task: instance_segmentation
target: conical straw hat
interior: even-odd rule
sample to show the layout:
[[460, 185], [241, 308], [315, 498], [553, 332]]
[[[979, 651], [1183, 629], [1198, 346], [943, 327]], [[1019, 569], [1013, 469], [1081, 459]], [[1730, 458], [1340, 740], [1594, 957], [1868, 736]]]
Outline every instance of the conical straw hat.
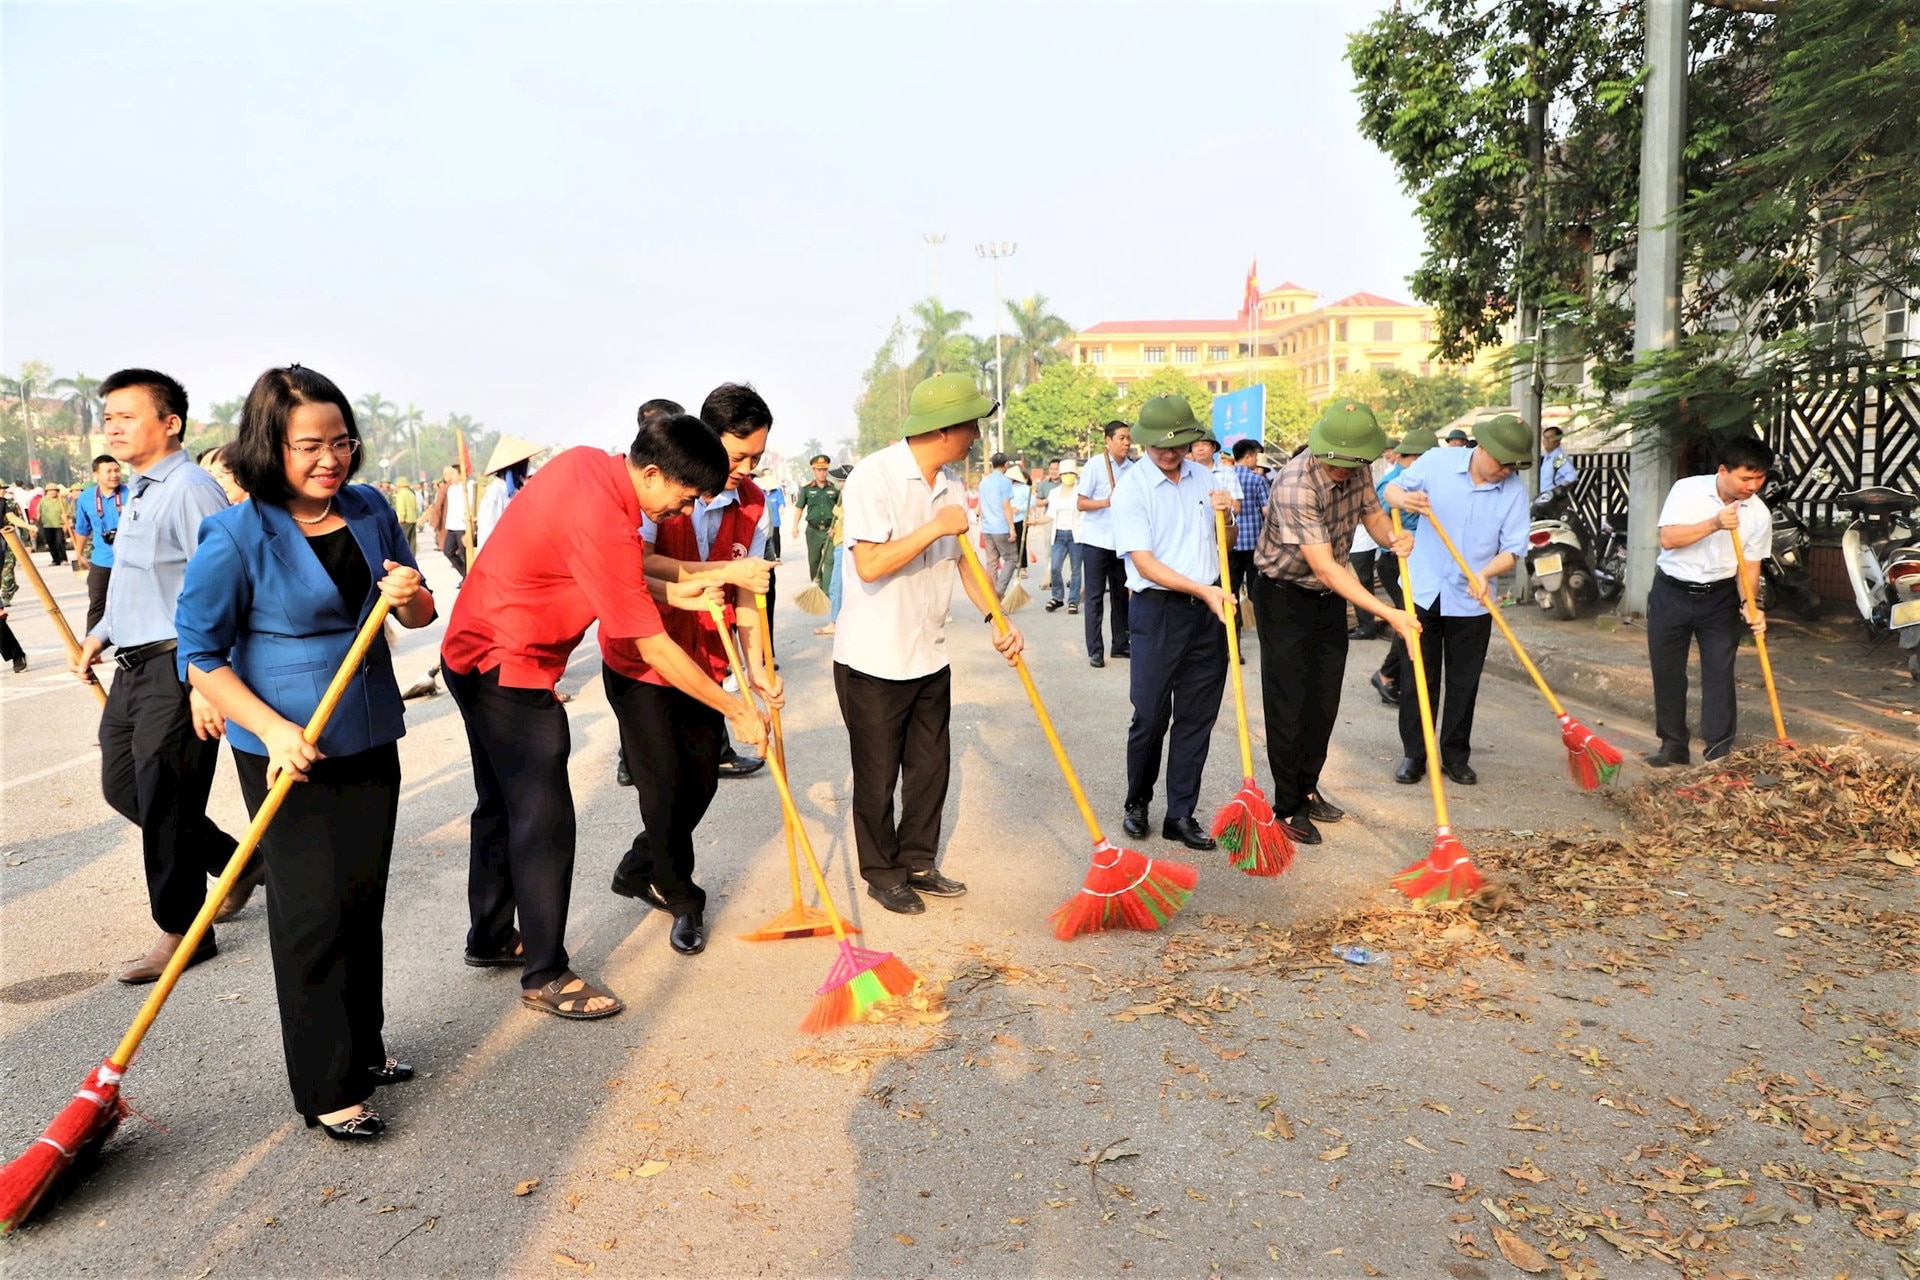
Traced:
[[515, 464], [532, 458], [545, 451], [545, 447], [513, 435], [503, 435], [497, 442], [484, 469], [486, 474], [495, 474]]

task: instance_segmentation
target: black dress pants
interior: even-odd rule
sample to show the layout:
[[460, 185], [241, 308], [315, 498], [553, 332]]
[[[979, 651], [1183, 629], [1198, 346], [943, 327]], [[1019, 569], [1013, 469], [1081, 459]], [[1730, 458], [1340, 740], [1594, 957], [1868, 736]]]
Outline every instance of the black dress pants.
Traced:
[[236, 848], [236, 841], [214, 824], [205, 812], [218, 757], [219, 739], [201, 740], [192, 727], [188, 686], [177, 677], [174, 654], [168, 651], [114, 677], [97, 733], [102, 755], [102, 791], [107, 803], [140, 829], [150, 907], [156, 924], [164, 933], [185, 934], [207, 897], [207, 877], [220, 875]]
[[1317, 791], [1339, 707], [1349, 645], [1346, 623], [1347, 602], [1336, 593], [1311, 591], [1256, 573], [1252, 580], [1253, 611], [1260, 645], [1262, 694], [1268, 761], [1273, 776], [1272, 811], [1282, 818], [1303, 812]]
[[1124, 558], [1111, 549], [1083, 542], [1080, 543], [1085, 638], [1088, 658], [1105, 657], [1102, 633], [1102, 600], [1109, 597], [1112, 644], [1111, 656], [1128, 656], [1130, 643], [1129, 596], [1126, 583]]
[[1197, 806], [1199, 789], [1227, 677], [1228, 657], [1224, 625], [1205, 603], [1191, 595], [1155, 589], [1135, 593], [1130, 606], [1130, 692], [1133, 710], [1127, 741], [1127, 806], [1149, 804], [1160, 773], [1162, 745], [1166, 744], [1167, 820], [1192, 816]]
[[1243, 550], [1233, 549], [1228, 552], [1229, 584], [1231, 592], [1236, 598], [1250, 591], [1250, 579], [1255, 576], [1254, 561], [1255, 552], [1253, 549]]
[[87, 577], [88, 605], [86, 629], [89, 634], [104, 616], [108, 589], [112, 571], [111, 567], [104, 567], [94, 564], [89, 569]]
[[707, 894], [692, 880], [695, 864], [693, 835], [717, 791], [719, 762], [727, 740], [724, 715], [672, 687], [635, 681], [603, 665], [603, 683], [619, 726], [621, 743], [638, 796], [644, 826], [620, 864], [615, 878], [650, 883], [677, 918], [704, 909]]
[[510, 947], [516, 912], [524, 950], [522, 987], [535, 990], [568, 971], [569, 959], [564, 943], [575, 857], [576, 825], [567, 766], [571, 745], [568, 715], [550, 690], [503, 687], [495, 672], [462, 674], [445, 665], [442, 673], [464, 720], [473, 763], [477, 802], [471, 818], [469, 886], [470, 926], [466, 949], [474, 955], [498, 954]]
[[[353, 755], [323, 759], [310, 768], [308, 781], [294, 784], [261, 842], [267, 868], [266, 895], [270, 946], [289, 1083], [297, 1110], [308, 1117], [344, 1110], [370, 1098], [376, 1085], [368, 1072], [385, 1064], [382, 925], [401, 778], [397, 743], [387, 743]], [[248, 812], [256, 812], [268, 794], [267, 756], [237, 751], [233, 753]]]
[[0, 661], [12, 663], [26, 657], [25, 651], [12, 631], [7, 619], [0, 616]]
[[[1439, 599], [1436, 595], [1432, 607], [1420, 606], [1416, 612], [1421, 627], [1420, 646], [1443, 766], [1469, 764], [1471, 752], [1470, 740], [1477, 694], [1493, 624], [1491, 616], [1446, 616], [1438, 612]], [[1410, 663], [1400, 688], [1399, 729], [1405, 756], [1417, 761], [1426, 761], [1416, 685]]]
[[[1413, 678], [1404, 637], [1394, 630], [1388, 652], [1379, 669], [1383, 679], [1404, 691], [1413, 688]], [[1391, 602], [1403, 611], [1406, 607], [1399, 558], [1388, 552], [1382, 552], [1376, 563], [1379, 577]]]
[[465, 531], [448, 528], [443, 535], [441, 546], [442, 554], [454, 565], [459, 581], [463, 582], [468, 570], [465, 542]]
[[1660, 572], [1649, 590], [1647, 627], [1649, 655], [1653, 679], [1657, 733], [1663, 748], [1684, 758], [1691, 739], [1687, 723], [1688, 662], [1691, 643], [1697, 638], [1702, 664], [1702, 705], [1701, 728], [1706, 760], [1718, 759], [1729, 751], [1738, 728], [1734, 670], [1741, 636], [1748, 628], [1741, 616], [1739, 589], [1732, 578], [1713, 584], [1707, 591], [1696, 593]]
[[67, 542], [65, 529], [60, 527], [46, 527], [42, 530], [44, 543], [51, 556], [50, 565], [60, 566], [67, 563]]
[[[852, 761], [854, 834], [862, 877], [873, 887], [885, 888], [904, 883], [908, 874], [935, 869], [950, 774], [951, 668], [913, 680], [889, 680], [861, 673], [840, 662], [833, 665], [836, 694], [849, 735]], [[893, 800], [896, 783], [901, 791], [900, 814], [895, 822]]]

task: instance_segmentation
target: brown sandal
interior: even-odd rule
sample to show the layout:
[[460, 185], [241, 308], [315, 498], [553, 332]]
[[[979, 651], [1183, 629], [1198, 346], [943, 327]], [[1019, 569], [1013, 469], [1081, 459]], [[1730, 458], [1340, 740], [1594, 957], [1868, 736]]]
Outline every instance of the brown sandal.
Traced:
[[[523, 991], [521, 999], [523, 1006], [567, 1019], [590, 1020], [613, 1016], [624, 1010], [624, 1003], [611, 993], [596, 988], [569, 970], [539, 989]], [[585, 1006], [596, 997], [614, 1000], [612, 1007], [590, 1011]], [[568, 985], [578, 983], [578, 989], [567, 990]]]
[[495, 967], [520, 966], [524, 960], [524, 947], [520, 934], [515, 930], [510, 932], [510, 942], [498, 953], [483, 956], [468, 952], [463, 956], [465, 965], [475, 967]]

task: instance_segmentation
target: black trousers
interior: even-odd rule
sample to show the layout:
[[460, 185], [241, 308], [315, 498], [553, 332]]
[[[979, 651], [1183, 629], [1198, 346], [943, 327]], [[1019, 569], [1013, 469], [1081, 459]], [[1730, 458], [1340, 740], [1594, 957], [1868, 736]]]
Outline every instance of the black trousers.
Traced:
[[[1381, 676], [1389, 683], [1404, 690], [1413, 688], [1413, 678], [1404, 637], [1394, 631], [1388, 652], [1380, 668]], [[1398, 608], [1406, 609], [1399, 558], [1389, 553], [1381, 553], [1376, 565], [1379, 577], [1391, 602]]]
[[97, 733], [102, 755], [102, 791], [110, 806], [141, 829], [144, 865], [153, 920], [164, 933], [185, 934], [207, 897], [207, 877], [220, 875], [235, 850], [237, 842], [208, 819], [205, 810], [218, 758], [219, 739], [201, 741], [192, 728], [188, 686], [177, 677], [174, 654], [166, 652], [114, 677]]
[[1027, 526], [1026, 521], [1020, 520], [1013, 523], [1013, 533], [1015, 545], [1015, 557], [1016, 573], [1024, 573], [1028, 567], [1028, 561], [1026, 547], [1026, 536]]
[[[1471, 750], [1470, 738], [1479, 684], [1493, 624], [1491, 616], [1444, 616], [1438, 612], [1438, 596], [1432, 609], [1422, 605], [1416, 612], [1421, 627], [1420, 646], [1443, 765], [1469, 764]], [[1399, 727], [1404, 755], [1419, 762], [1426, 759], [1416, 686], [1410, 662], [1400, 688]]]
[[1124, 558], [1111, 549], [1081, 542], [1081, 563], [1085, 637], [1088, 657], [1105, 657], [1102, 633], [1102, 597], [1110, 599], [1112, 656], [1128, 655], [1130, 642], [1129, 595], [1126, 584]]
[[1697, 638], [1702, 670], [1701, 734], [1707, 760], [1717, 759], [1730, 751], [1737, 729], [1735, 670], [1740, 636], [1748, 629], [1741, 615], [1739, 590], [1733, 578], [1716, 584], [1706, 593], [1695, 593], [1660, 572], [1649, 590], [1647, 625], [1649, 654], [1654, 688], [1656, 730], [1663, 748], [1685, 757], [1691, 739], [1687, 723], [1688, 662], [1691, 643]]
[[465, 531], [448, 528], [443, 535], [441, 546], [442, 554], [454, 565], [459, 581], [463, 582], [468, 570], [465, 545]]
[[570, 961], [564, 943], [575, 857], [576, 825], [567, 767], [571, 744], [567, 714], [550, 690], [506, 687], [499, 683], [498, 672], [461, 674], [443, 665], [442, 673], [464, 720], [473, 763], [477, 802], [471, 818], [469, 885], [470, 928], [466, 945], [471, 955], [497, 954], [509, 948], [516, 915], [524, 948], [522, 986], [533, 990], [566, 973]]
[[63, 565], [67, 563], [67, 542], [65, 529], [58, 527], [45, 527], [42, 531], [44, 543], [51, 556], [51, 565]]
[[[376, 1086], [368, 1072], [385, 1064], [382, 924], [402, 776], [396, 742], [352, 755], [322, 759], [311, 768], [307, 782], [294, 784], [261, 842], [267, 865], [266, 891], [269, 937], [289, 1084], [297, 1110], [308, 1117], [338, 1111], [367, 1100]], [[268, 795], [267, 756], [234, 751], [242, 792], [251, 814]]]
[[9, 663], [15, 662], [26, 657], [25, 651], [18, 641], [6, 618], [0, 618], [0, 660]]
[[1306, 591], [1256, 572], [1252, 585], [1253, 610], [1261, 651], [1262, 696], [1268, 760], [1273, 778], [1272, 804], [1275, 814], [1284, 817], [1303, 812], [1317, 791], [1339, 707], [1349, 644], [1346, 623], [1347, 602], [1335, 593]]
[[677, 918], [704, 909], [707, 894], [692, 879], [695, 866], [693, 835], [717, 791], [718, 767], [727, 739], [724, 715], [677, 689], [633, 680], [603, 665], [603, 683], [619, 726], [622, 747], [638, 796], [643, 825], [615, 876], [651, 884]]
[[112, 571], [111, 567], [104, 567], [97, 565], [90, 566], [87, 577], [88, 607], [85, 632], [91, 632], [104, 616], [107, 594]]
[[[871, 886], [888, 887], [902, 883], [910, 873], [935, 869], [950, 774], [951, 668], [915, 679], [897, 681], [874, 677], [835, 662], [833, 682], [849, 736], [852, 760], [854, 833], [861, 874]], [[895, 821], [893, 800], [896, 783], [902, 792], [899, 816]]]
[[1249, 579], [1255, 576], [1254, 561], [1255, 550], [1232, 549], [1228, 554], [1229, 582], [1231, 593], [1237, 597], [1249, 591]]
[[776, 527], [770, 530], [767, 536], [765, 548], [766, 558], [773, 564], [769, 571], [769, 582], [766, 594], [766, 612], [767, 634], [771, 638], [773, 634], [773, 621], [777, 595], [777, 569], [782, 557], [782, 547], [780, 530]]
[[1224, 688], [1228, 662], [1225, 629], [1218, 617], [1199, 599], [1184, 593], [1152, 590], [1135, 593], [1130, 606], [1130, 693], [1133, 710], [1127, 741], [1127, 806], [1149, 804], [1160, 774], [1162, 746], [1167, 745], [1167, 818], [1171, 820], [1193, 815]]

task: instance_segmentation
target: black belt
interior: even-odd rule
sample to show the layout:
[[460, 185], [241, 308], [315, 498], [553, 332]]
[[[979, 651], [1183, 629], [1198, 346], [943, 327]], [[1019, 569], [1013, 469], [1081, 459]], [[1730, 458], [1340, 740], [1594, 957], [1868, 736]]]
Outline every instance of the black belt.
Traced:
[[1312, 587], [1290, 580], [1275, 578], [1269, 579], [1279, 586], [1316, 599], [1324, 599], [1336, 594], [1329, 589]]
[[175, 651], [177, 647], [177, 639], [168, 639], [130, 648], [117, 648], [114, 655], [114, 660], [120, 669], [128, 671], [134, 670], [149, 660]]
[[[1208, 607], [1205, 601], [1187, 592], [1175, 591], [1155, 586], [1142, 588], [1134, 592], [1135, 595], [1149, 595], [1167, 597], [1167, 603], [1186, 602], [1202, 607]], [[1209, 585], [1217, 586], [1221, 584], [1217, 581]]]
[[1719, 591], [1733, 589], [1736, 585], [1736, 578], [1727, 578], [1708, 583], [1698, 583], [1679, 579], [1661, 570], [1655, 570], [1659, 579], [1680, 590], [1692, 595], [1708, 595]]

